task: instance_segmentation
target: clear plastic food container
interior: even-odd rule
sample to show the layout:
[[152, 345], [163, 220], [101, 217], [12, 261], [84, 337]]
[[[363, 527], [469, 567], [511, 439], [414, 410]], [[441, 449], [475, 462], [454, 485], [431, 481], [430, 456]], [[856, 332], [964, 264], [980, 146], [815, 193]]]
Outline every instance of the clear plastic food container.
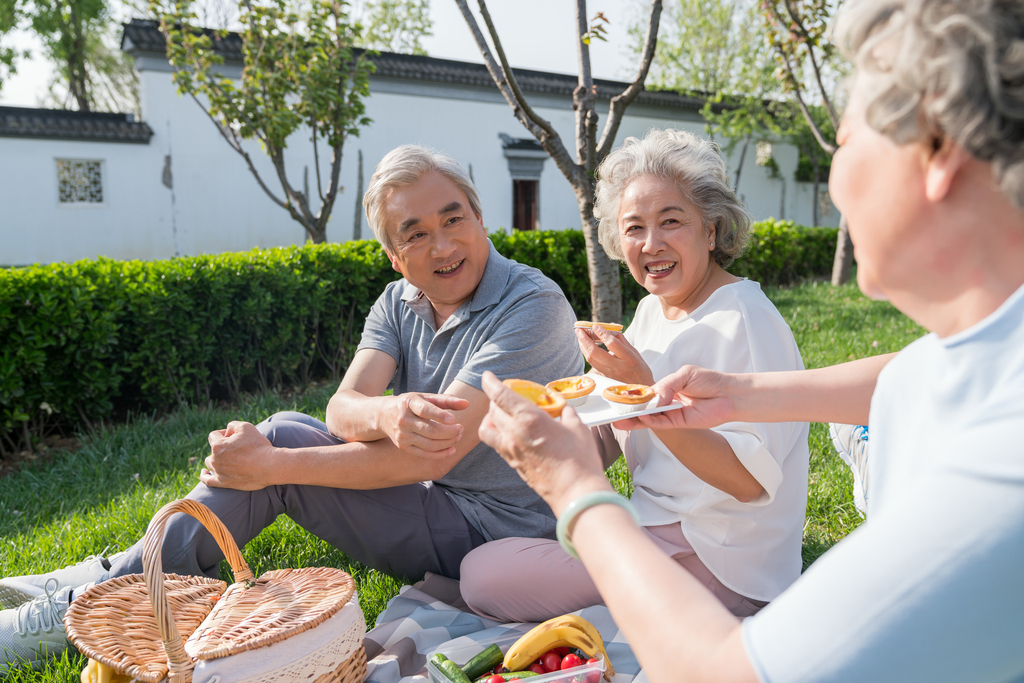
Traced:
[[[452, 683], [430, 660], [435, 653], [441, 653], [460, 666], [485, 649], [489, 644], [494, 643], [505, 653], [524, 634], [514, 633], [491, 641], [454, 643], [443, 645], [427, 654], [427, 671], [431, 683]], [[521, 680], [531, 683], [599, 683], [606, 668], [606, 664], [601, 654], [597, 653], [595, 657], [599, 661], [570, 669], [533, 676]]]

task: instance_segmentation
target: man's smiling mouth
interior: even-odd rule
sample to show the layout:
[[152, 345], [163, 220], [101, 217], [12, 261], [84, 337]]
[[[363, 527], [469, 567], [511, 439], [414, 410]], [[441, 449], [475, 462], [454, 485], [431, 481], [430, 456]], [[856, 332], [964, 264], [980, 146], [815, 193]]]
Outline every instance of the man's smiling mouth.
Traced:
[[437, 269], [434, 272], [443, 275], [448, 274], [455, 271], [465, 261], [462, 259], [452, 264], [452, 265]]

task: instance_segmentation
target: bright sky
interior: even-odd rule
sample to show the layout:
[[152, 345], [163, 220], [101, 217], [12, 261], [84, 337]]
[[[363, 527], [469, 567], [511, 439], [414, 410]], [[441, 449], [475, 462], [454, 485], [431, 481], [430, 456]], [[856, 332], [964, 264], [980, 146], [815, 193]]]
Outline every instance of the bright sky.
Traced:
[[[575, 47], [572, 39], [575, 3], [570, 0], [491, 0], [488, 7], [512, 67], [573, 74], [577, 72]], [[630, 53], [627, 27], [649, 6], [645, 0], [589, 0], [587, 11], [590, 17], [601, 11], [608, 20], [608, 42], [595, 41], [590, 47], [594, 77], [620, 80], [631, 80], [637, 68], [637, 58]], [[18, 74], [7, 81], [0, 93], [0, 105], [36, 107], [45, 96], [51, 73], [49, 65], [39, 57], [40, 47], [38, 40], [30, 33], [20, 32], [6, 38], [4, 43], [20, 50], [30, 49], [34, 55], [33, 60], [21, 60], [18, 65]], [[423, 42], [429, 56], [481, 63], [482, 58], [454, 0], [431, 0], [434, 35]], [[482, 31], [486, 32], [483, 22], [477, 18]], [[476, 7], [476, 2], [469, 0], [470, 7]]]

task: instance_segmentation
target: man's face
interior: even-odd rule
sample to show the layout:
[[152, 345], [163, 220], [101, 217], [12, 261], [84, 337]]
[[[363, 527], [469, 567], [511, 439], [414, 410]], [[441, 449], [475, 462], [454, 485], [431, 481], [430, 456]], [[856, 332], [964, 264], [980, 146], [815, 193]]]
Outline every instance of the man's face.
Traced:
[[473, 213], [467, 197], [454, 183], [439, 172], [430, 171], [413, 184], [393, 189], [384, 204], [384, 228], [393, 246], [386, 251], [394, 269], [402, 274], [409, 283], [423, 291], [440, 317], [445, 318], [473, 295], [483, 275], [489, 253], [489, 243], [481, 217]]

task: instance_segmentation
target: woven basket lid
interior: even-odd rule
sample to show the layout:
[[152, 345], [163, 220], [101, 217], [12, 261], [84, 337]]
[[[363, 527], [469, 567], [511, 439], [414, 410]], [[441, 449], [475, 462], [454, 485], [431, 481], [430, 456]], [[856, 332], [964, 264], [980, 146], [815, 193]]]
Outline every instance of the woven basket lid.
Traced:
[[[69, 639], [86, 656], [145, 683], [157, 683], [167, 678], [168, 662], [143, 575], [134, 574], [110, 579], [91, 587], [71, 603], [64, 620]], [[165, 584], [171, 612], [182, 633], [190, 634], [204, 621], [227, 586], [224, 582], [202, 577], [189, 577], [166, 573]]]
[[[186, 498], [164, 505], [151, 520], [143, 545], [143, 574], [114, 578], [96, 585], [72, 603], [65, 619], [70, 640], [89, 657], [145, 683], [190, 683], [196, 659], [214, 659], [270, 645], [319, 625], [342, 609], [354, 595], [354, 580], [342, 570], [330, 568], [285, 569], [268, 572], [256, 581], [228, 530], [208, 507]], [[235, 582], [225, 591], [225, 583], [202, 577], [184, 577], [162, 573], [161, 545], [167, 521], [176, 513], [185, 513], [199, 520], [213, 536], [231, 566]]]
[[349, 602], [355, 590], [355, 584], [350, 575], [338, 568], [310, 568], [274, 570], [262, 575], [250, 588], [243, 583], [233, 584], [185, 644], [185, 652], [195, 659], [210, 660], [270, 645], [315, 627], [333, 616]]

